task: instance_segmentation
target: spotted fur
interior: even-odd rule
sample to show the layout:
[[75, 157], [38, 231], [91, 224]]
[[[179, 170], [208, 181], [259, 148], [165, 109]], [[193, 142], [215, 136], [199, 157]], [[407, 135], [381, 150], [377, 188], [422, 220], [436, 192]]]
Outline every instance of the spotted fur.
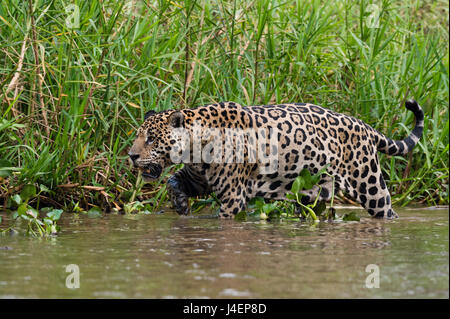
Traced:
[[391, 197], [384, 181], [376, 151], [392, 155], [404, 155], [411, 151], [418, 142], [423, 132], [424, 113], [416, 101], [407, 101], [405, 107], [414, 113], [416, 120], [415, 126], [410, 135], [403, 140], [395, 141], [385, 136], [359, 119], [332, 111], [316, 105], [303, 103], [244, 107], [232, 102], [208, 105], [179, 111], [171, 110], [158, 113], [152, 111], [146, 114], [146, 120], [137, 132], [137, 137], [129, 153], [135, 165], [144, 171], [144, 177], [155, 178], [160, 175], [162, 168], [171, 164], [169, 153], [174, 143], [170, 133], [175, 128], [183, 127], [189, 129], [198, 120], [203, 127], [228, 128], [278, 128], [278, 170], [270, 174], [260, 174], [257, 164], [248, 162], [249, 151], [245, 148], [245, 160], [241, 163], [187, 163], [167, 181], [172, 203], [179, 214], [189, 214], [188, 197], [205, 196], [213, 191], [221, 202], [220, 217], [233, 217], [239, 212], [245, 209], [249, 199], [258, 196], [270, 199], [285, 199], [285, 195], [291, 188], [293, 182], [303, 168], [309, 169], [313, 174], [328, 164], [328, 171], [334, 178], [334, 185], [329, 175], [323, 175], [317, 187], [305, 192], [304, 202], [313, 202], [318, 195], [323, 200], [330, 200], [333, 187], [344, 190], [363, 206], [371, 216], [391, 219], [397, 217], [391, 206]]

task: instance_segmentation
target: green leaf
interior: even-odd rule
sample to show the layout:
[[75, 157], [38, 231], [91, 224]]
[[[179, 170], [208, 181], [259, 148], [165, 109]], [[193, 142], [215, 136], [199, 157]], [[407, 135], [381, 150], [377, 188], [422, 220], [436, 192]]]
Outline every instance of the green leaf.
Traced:
[[25, 201], [27, 201], [32, 198], [36, 196], [36, 187], [33, 185], [29, 184], [24, 186], [20, 194], [20, 197]]
[[255, 201], [255, 207], [258, 209], [262, 209], [265, 204], [265, 202], [263, 198], [259, 197], [257, 197]]
[[300, 191], [303, 190], [304, 185], [304, 181], [303, 177], [299, 176], [294, 180], [294, 182], [291, 188], [291, 192], [294, 194], [296, 194]]
[[[208, 205], [212, 205], [215, 201], [215, 199], [210, 197], [206, 199], [195, 199], [192, 204], [191, 207], [191, 211], [199, 211]], [[144, 208], [148, 209], [147, 207]]]
[[17, 211], [19, 216], [23, 216], [27, 214], [26, 213], [28, 209], [28, 205], [26, 203], [22, 203], [18, 208]]
[[21, 197], [19, 196], [21, 195], [15, 194], [16, 195], [12, 196], [12, 200], [18, 205], [20, 205], [22, 201]]
[[247, 206], [247, 208], [250, 212], [250, 210], [255, 211], [255, 213], [259, 213], [265, 204], [264, 198], [260, 197], [253, 197], [249, 202]]
[[312, 177], [310, 172], [308, 169], [304, 169], [300, 172], [300, 176], [302, 177], [304, 183], [303, 185], [303, 189], [306, 190], [311, 189], [314, 185], [312, 181]]
[[2, 159], [0, 159], [0, 177], [7, 177], [11, 175], [11, 170], [7, 169], [3, 169], [3, 168], [7, 168], [12, 167], [12, 165], [9, 161]]
[[245, 221], [247, 218], [247, 213], [244, 211], [243, 211], [239, 212], [239, 213], [235, 215], [234, 219], [237, 221]]
[[33, 208], [29, 207], [28, 208], [26, 211], [26, 214], [36, 219], [37, 218], [39, 214], [37, 210]]
[[51, 192], [50, 189], [45, 186], [46, 185], [40, 184], [39, 187], [41, 192], [49, 193]]
[[351, 213], [347, 213], [342, 217], [343, 221], [360, 221], [360, 217], [354, 212], [349, 212]]
[[0, 168], [3, 167], [10, 167], [12, 166], [11, 162], [8, 162], [10, 161], [4, 159], [0, 159]]
[[291, 193], [287, 193], [286, 196], [286, 198], [292, 200], [296, 200], [296, 195], [295, 195]]
[[54, 209], [47, 213], [47, 217], [51, 219], [52, 221], [56, 221], [60, 219], [61, 215], [63, 212], [63, 210], [59, 209]]
[[267, 214], [268, 214], [272, 211], [276, 209], [276, 206], [275, 205], [270, 203], [271, 204], [266, 204], [262, 207], [262, 211]]
[[318, 183], [319, 182], [322, 175], [327, 172], [327, 168], [328, 168], [330, 164], [328, 164], [322, 168], [315, 174], [311, 177], [311, 180], [314, 185]]

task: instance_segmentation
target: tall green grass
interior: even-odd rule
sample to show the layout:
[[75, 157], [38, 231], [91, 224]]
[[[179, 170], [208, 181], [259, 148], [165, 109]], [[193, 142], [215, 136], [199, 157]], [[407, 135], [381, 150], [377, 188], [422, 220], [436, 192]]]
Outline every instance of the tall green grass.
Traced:
[[[393, 138], [402, 139], [412, 130], [414, 116], [401, 105], [406, 98], [415, 98], [423, 107], [426, 114], [424, 136], [410, 157], [381, 157], [382, 167], [396, 203], [448, 204], [448, 147], [449, 143], [448, 84], [449, 59], [448, 48], [448, 3], [444, 1], [334, 1], [330, 4], [319, 1], [233, 0], [125, 1], [1, 0], [0, 5], [0, 157], [0, 197], [3, 202], [27, 184], [40, 186], [40, 201], [71, 207], [95, 205], [108, 206], [122, 205], [130, 194], [136, 195], [136, 178], [130, 169], [126, 154], [145, 112], [150, 109], [183, 108], [231, 99], [244, 105], [291, 102], [311, 102], [358, 117]], [[66, 22], [72, 12], [64, 9], [71, 3], [78, 5], [80, 12], [79, 28], [69, 28]]]

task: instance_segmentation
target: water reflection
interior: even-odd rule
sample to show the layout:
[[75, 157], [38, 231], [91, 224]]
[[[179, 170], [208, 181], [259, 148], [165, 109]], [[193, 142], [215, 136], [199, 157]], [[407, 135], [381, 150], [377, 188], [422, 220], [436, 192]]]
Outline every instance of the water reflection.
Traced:
[[[240, 298], [302, 298], [391, 297], [433, 297], [448, 298], [448, 211], [406, 211], [400, 211], [402, 218], [393, 222], [374, 220], [363, 217], [360, 222], [336, 223], [322, 223], [315, 227], [299, 222], [241, 222], [180, 218], [173, 214], [128, 216], [108, 215], [100, 219], [91, 219], [69, 214], [62, 226], [63, 232], [54, 240], [39, 240], [19, 236], [1, 236], [0, 252], [0, 297], [9, 297], [168, 298], [198, 297], [203, 298], [235, 297]], [[64, 265], [77, 263], [81, 271], [81, 288], [73, 290], [66, 288]], [[366, 267], [369, 263], [380, 266], [380, 289], [365, 288]]]

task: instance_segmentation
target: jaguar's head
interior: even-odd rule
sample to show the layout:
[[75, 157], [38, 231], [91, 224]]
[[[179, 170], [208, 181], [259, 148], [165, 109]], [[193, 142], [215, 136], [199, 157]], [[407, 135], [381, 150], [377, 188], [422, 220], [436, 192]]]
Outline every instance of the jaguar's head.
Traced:
[[153, 180], [158, 178], [161, 174], [163, 169], [167, 166], [173, 164], [171, 157], [172, 146], [176, 143], [174, 136], [174, 129], [182, 128], [184, 124], [184, 114], [179, 111], [175, 111], [171, 110], [158, 113], [154, 111], [150, 111], [145, 114], [145, 121], [138, 130], [136, 138], [128, 154], [135, 167], [142, 171], [143, 180]]

